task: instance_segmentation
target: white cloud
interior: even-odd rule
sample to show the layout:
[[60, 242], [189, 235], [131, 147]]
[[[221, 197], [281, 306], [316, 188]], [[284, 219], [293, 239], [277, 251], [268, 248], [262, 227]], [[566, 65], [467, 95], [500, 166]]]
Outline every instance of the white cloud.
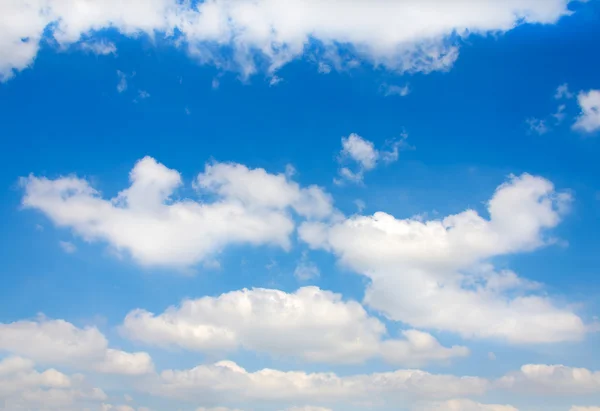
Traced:
[[340, 402], [373, 399], [397, 401], [407, 398], [445, 399], [473, 395], [480, 395], [488, 389], [490, 384], [487, 380], [474, 377], [457, 377], [449, 375], [438, 375], [416, 370], [400, 370], [392, 372], [357, 375], [341, 377], [333, 373], [308, 373], [297, 371], [285, 372], [271, 369], [249, 372], [229, 360], [210, 365], [202, 365], [186, 370], [167, 370], [162, 372], [158, 384], [146, 387], [148, 390], [165, 396], [192, 401], [212, 401], [219, 402], [232, 401], [247, 402], [255, 400], [274, 402]]
[[381, 355], [388, 363], [405, 365], [417, 367], [435, 361], [445, 362], [458, 357], [467, 357], [470, 353], [466, 347], [460, 346], [455, 346], [448, 348], [443, 346], [431, 335], [427, 333], [415, 330], [402, 331], [405, 340], [390, 340], [383, 343], [381, 349]]
[[302, 281], [306, 281], [320, 276], [320, 271], [317, 265], [310, 261], [308, 257], [307, 253], [303, 253], [301, 260], [298, 263], [294, 271], [294, 275], [298, 280]]
[[443, 402], [428, 404], [423, 405], [413, 408], [414, 411], [518, 411], [517, 408], [507, 405], [493, 405], [477, 403], [471, 400], [463, 399], [457, 399], [453, 400], [450, 400]]
[[275, 86], [282, 82], [283, 80], [284, 79], [278, 76], [274, 75], [273, 75], [270, 80], [269, 83], [270, 87]]
[[117, 75], [119, 79], [119, 81], [117, 85], [117, 92], [122, 93], [127, 90], [128, 87], [127, 76], [126, 74], [118, 70], [117, 71]]
[[21, 321], [10, 323], [0, 323], [0, 350], [11, 354], [24, 356], [43, 364], [70, 366], [74, 368], [113, 374], [132, 375], [138, 375], [148, 373], [154, 369], [149, 355], [143, 352], [131, 353], [108, 348], [108, 342], [102, 333], [95, 327], [79, 328], [65, 321], [59, 320], [49, 320], [42, 318], [35, 321]]
[[543, 135], [549, 132], [550, 129], [548, 127], [545, 120], [543, 120], [535, 118], [530, 118], [526, 120], [527, 124], [531, 133], [535, 133], [539, 135]]
[[144, 90], [138, 90], [138, 98], [139, 100], [143, 100], [149, 98], [151, 96], [150, 93]]
[[35, 370], [33, 361], [18, 357], [10, 357], [0, 360], [0, 410], [12, 411], [21, 410], [59, 410], [64, 411], [78, 408], [75, 406], [106, 399], [106, 394], [98, 388], [90, 388], [85, 386], [80, 376], [68, 376], [54, 369], [50, 369], [40, 372]]
[[[114, 28], [126, 36], [147, 35], [172, 35], [176, 29], [183, 34], [174, 44], [183, 44], [191, 55], [201, 62], [213, 64], [223, 69], [235, 70], [247, 76], [263, 68], [257, 61], [263, 61], [271, 72], [306, 53], [311, 40], [320, 44], [321, 54], [312, 48], [307, 52], [318, 55], [319, 61], [335, 67], [348, 65], [337, 51], [340, 46], [351, 50], [353, 56], [375, 65], [398, 71], [426, 72], [449, 69], [458, 56], [458, 41], [449, 37], [454, 34], [458, 38], [470, 35], [507, 32], [522, 22], [550, 24], [571, 13], [568, 9], [569, 0], [485, 0], [467, 3], [461, 0], [437, 1], [424, 3], [418, 0], [400, 1], [376, 0], [344, 0], [332, 3], [310, 0], [277, 1], [271, 0], [249, 1], [212, 0], [196, 4], [171, 0], [110, 0], [98, 1], [76, 0], [7, 0], [0, 3], [0, 77], [10, 78], [15, 70], [23, 70], [34, 62], [45, 29], [64, 48], [103, 28]], [[225, 48], [233, 49], [232, 53], [223, 52]]]
[[600, 372], [594, 372], [584, 368], [576, 368], [560, 365], [527, 364], [521, 367], [519, 371], [512, 372], [503, 377], [498, 381], [498, 385], [504, 388], [522, 392], [534, 393], [547, 395], [550, 394], [577, 395], [593, 393], [600, 393]]
[[96, 41], [89, 41], [80, 43], [80, 48], [85, 51], [98, 55], [103, 55], [116, 54], [117, 50], [116, 45], [112, 42], [104, 40], [100, 40]]
[[130, 173], [131, 185], [112, 199], [105, 199], [85, 180], [74, 177], [63, 177], [53, 180], [32, 176], [21, 180], [25, 190], [23, 205], [44, 212], [57, 226], [67, 227], [87, 241], [105, 241], [117, 250], [129, 252], [136, 261], [143, 265], [182, 267], [186, 268], [199, 263], [214, 260], [215, 255], [229, 244], [274, 245], [287, 249], [290, 245], [289, 237], [295, 226], [290, 210], [305, 218], [325, 218], [333, 213], [331, 196], [316, 186], [302, 188], [283, 174], [270, 174], [262, 169], [249, 169], [243, 165], [218, 163], [206, 165], [205, 171], [198, 176], [195, 185], [201, 194], [215, 200], [198, 202], [186, 199], [177, 200], [173, 198], [176, 189], [182, 185], [181, 174], [147, 157], [138, 162]]
[[59, 241], [59, 244], [65, 253], [71, 254], [76, 252], [77, 251], [77, 247], [71, 242], [65, 241]]
[[190, 350], [219, 352], [235, 350], [240, 347], [279, 356], [291, 356], [314, 362], [343, 363], [358, 363], [370, 358], [382, 355], [383, 359], [395, 364], [412, 365], [436, 361], [443, 361], [467, 355], [469, 351], [464, 347], [444, 348], [430, 334], [414, 331], [403, 332], [405, 339], [381, 341], [386, 334], [386, 328], [378, 319], [369, 316], [362, 306], [354, 301], [343, 301], [340, 295], [321, 290], [316, 287], [304, 287], [291, 294], [276, 290], [262, 289], [244, 290], [226, 293], [216, 298], [206, 297], [195, 300], [186, 300], [178, 307], [171, 307], [158, 316], [143, 310], [134, 310], [126, 316], [122, 329], [124, 334], [134, 340], [161, 346], [179, 346]]
[[578, 96], [578, 101], [581, 111], [581, 112], [572, 128], [584, 132], [591, 133], [600, 130], [600, 90], [590, 90], [587, 92], [580, 92]]
[[357, 163], [356, 172], [347, 167], [341, 167], [338, 171], [341, 180], [333, 180], [340, 185], [344, 181], [355, 183], [362, 183], [365, 172], [373, 169], [382, 162], [387, 164], [392, 162], [397, 161], [399, 148], [404, 145], [407, 137], [406, 133], [403, 133], [400, 139], [386, 143], [390, 146], [390, 151], [383, 151], [377, 150], [372, 142], [352, 132], [348, 137], [342, 137], [342, 148], [337, 160], [342, 164], [349, 162]]
[[578, 406], [574, 406], [570, 408], [570, 411], [600, 411], [600, 407], [586, 407]]
[[404, 97], [410, 94], [411, 90], [408, 84], [406, 84], [403, 86], [384, 84], [381, 86], [381, 90], [384, 96], [388, 97], [389, 96], [397, 96]]
[[574, 94], [569, 91], [569, 87], [567, 83], [564, 83], [558, 87], [555, 93], [555, 99], [570, 99], [574, 97]]
[[565, 109], [566, 111], [566, 105], [564, 104], [562, 104], [558, 106], [556, 113], [552, 114], [552, 116], [556, 121], [557, 124], [559, 124], [563, 121], [566, 116]]
[[499, 187], [487, 205], [490, 218], [485, 219], [472, 209], [437, 220], [399, 219], [383, 212], [378, 212], [371, 216], [353, 216], [341, 222], [330, 223], [308, 222], [300, 225], [299, 236], [313, 248], [325, 249], [335, 254], [343, 265], [371, 279], [364, 301], [390, 318], [418, 328], [453, 331], [467, 338], [499, 338], [515, 343], [537, 343], [581, 340], [588, 330], [581, 319], [568, 308], [559, 307], [548, 297], [530, 293], [541, 285], [526, 281], [510, 271], [497, 272], [487, 262], [491, 257], [534, 250], [551, 242], [545, 232], [558, 225], [570, 202], [569, 194], [555, 191], [551, 181], [525, 174], [518, 177], [512, 176], [509, 181]]

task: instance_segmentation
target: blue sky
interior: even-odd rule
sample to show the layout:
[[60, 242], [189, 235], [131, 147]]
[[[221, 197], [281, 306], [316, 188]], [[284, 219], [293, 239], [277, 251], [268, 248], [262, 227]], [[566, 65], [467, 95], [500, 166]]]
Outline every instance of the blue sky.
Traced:
[[596, 1], [365, 1], [313, 2], [152, 0], [142, 7], [137, 1], [27, 0], [0, 4], [0, 90], [0, 162], [0, 410], [338, 411], [342, 410], [475, 411], [598, 411], [600, 406], [599, 266], [600, 190], [598, 165], [600, 124], [600, 3]]

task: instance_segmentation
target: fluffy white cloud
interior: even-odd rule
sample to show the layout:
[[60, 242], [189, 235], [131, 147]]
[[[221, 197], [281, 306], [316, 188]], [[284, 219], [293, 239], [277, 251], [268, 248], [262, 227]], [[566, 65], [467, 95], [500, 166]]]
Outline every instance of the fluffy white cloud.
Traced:
[[320, 248], [334, 252], [342, 264], [370, 278], [371, 282], [364, 301], [390, 318], [418, 328], [454, 331], [465, 337], [492, 337], [504, 339], [514, 343], [536, 343], [579, 340], [585, 335], [587, 328], [579, 317], [569, 309], [556, 306], [548, 297], [531, 294], [531, 290], [540, 286], [522, 279], [510, 271], [497, 272], [485, 262], [491, 257], [535, 249], [549, 243], [545, 230], [556, 226], [569, 205], [570, 197], [567, 193], [556, 192], [551, 181], [525, 174], [519, 177], [512, 176], [509, 181], [499, 187], [487, 205], [490, 218], [485, 219], [472, 209], [437, 220], [426, 221], [413, 218], [401, 220], [380, 211], [371, 216], [354, 216], [343, 221], [330, 224], [320, 223], [304, 223], [299, 230], [300, 237], [313, 248]]
[[374, 169], [380, 162], [389, 163], [397, 161], [399, 148], [405, 143], [407, 136], [404, 132], [399, 140], [387, 142], [391, 149], [388, 151], [383, 151], [377, 150], [372, 142], [354, 133], [349, 136], [342, 138], [342, 148], [337, 160], [343, 165], [349, 161], [357, 163], [356, 171], [352, 171], [348, 166], [342, 166], [338, 171], [341, 180], [335, 178], [334, 182], [340, 184], [344, 181], [355, 183], [362, 183], [365, 172]]
[[518, 411], [517, 408], [507, 405], [494, 405], [477, 403], [471, 400], [463, 399], [456, 399], [443, 402], [441, 402], [423, 405], [413, 408], [414, 411]]
[[432, 335], [415, 331], [404, 331], [405, 340], [390, 340], [382, 342], [387, 329], [378, 319], [369, 316], [361, 305], [353, 301], [343, 301], [340, 295], [321, 290], [316, 287], [304, 287], [292, 294], [276, 290], [264, 289], [243, 290], [227, 293], [215, 298], [211, 297], [183, 301], [180, 307], [171, 307], [158, 316], [143, 310], [134, 310], [126, 316], [122, 329], [123, 333], [131, 339], [155, 345], [166, 346], [172, 345], [199, 351], [230, 351], [240, 347], [279, 356], [296, 356], [312, 362], [355, 363], [380, 355], [390, 363], [406, 365], [422, 364], [431, 361], [444, 361], [469, 354], [465, 347], [444, 348]]
[[[344, 67], [351, 63], [344, 60], [337, 51], [340, 46], [350, 49], [354, 57], [394, 70], [427, 72], [448, 69], [458, 57], [459, 38], [475, 33], [483, 34], [509, 31], [521, 22], [549, 24], [570, 13], [567, 6], [572, 0], [485, 0], [474, 2], [455, 0], [424, 2], [417, 0], [400, 1], [376, 0], [343, 0], [335, 2], [324, 2], [316, 0], [294, 0], [282, 2], [277, 0], [210, 0], [198, 3], [173, 0], [7, 0], [0, 2], [0, 77], [10, 78], [15, 70], [21, 70], [31, 65], [37, 54], [44, 30], [48, 30], [61, 47], [65, 47], [101, 29], [113, 28], [128, 36], [142, 34], [171, 36], [177, 28], [182, 38], [172, 44], [184, 44], [190, 54], [201, 62], [214, 64], [220, 68], [236, 70], [247, 76], [259, 70], [257, 60], [265, 61], [270, 72], [305, 53], [316, 57], [320, 67]], [[233, 53], [223, 53], [224, 48], [232, 49]]]
[[9, 357], [0, 361], [0, 409], [8, 411], [27, 410], [61, 410], [74, 409], [75, 404], [83, 404], [106, 399], [106, 395], [101, 389], [85, 387], [81, 376], [70, 377], [54, 369], [49, 369], [42, 372], [35, 370], [33, 361], [18, 357]]
[[339, 402], [363, 400], [371, 398], [398, 400], [405, 398], [443, 399], [482, 394], [490, 386], [487, 380], [474, 377], [458, 377], [447, 375], [437, 375], [417, 370], [399, 370], [394, 372], [359, 375], [340, 377], [332, 373], [283, 372], [271, 369], [249, 372], [232, 362], [225, 361], [210, 365], [203, 365], [187, 370], [166, 370], [161, 373], [158, 385], [146, 388], [165, 396], [192, 401], [213, 401], [222, 403], [233, 400], [242, 402], [253, 401], [286, 402]]
[[454, 358], [468, 356], [470, 352], [468, 348], [461, 346], [455, 346], [448, 348], [443, 346], [430, 334], [421, 331], [413, 330], [408, 330], [402, 332], [406, 340], [389, 340], [382, 343], [381, 350], [382, 357], [389, 363], [406, 365], [411, 366], [420, 366], [433, 361], [447, 361]]
[[65, 321], [40, 319], [36, 321], [21, 321], [4, 324], [0, 323], [0, 350], [14, 354], [24, 356], [43, 364], [61, 365], [111, 374], [136, 375], [148, 373], [154, 369], [150, 356], [145, 352], [130, 353], [108, 348], [108, 342], [102, 333], [95, 327], [79, 328]]
[[202, 262], [210, 262], [219, 251], [229, 244], [276, 245], [287, 249], [290, 244], [289, 237], [296, 225], [289, 211], [293, 209], [298, 215], [308, 218], [323, 218], [333, 212], [330, 196], [314, 185], [303, 189], [284, 174], [270, 174], [262, 169], [249, 169], [242, 165], [218, 163], [206, 166], [205, 172], [199, 175], [195, 184], [201, 195], [217, 199], [207, 202], [199, 202], [187, 199], [175, 200], [173, 196], [176, 189], [183, 184], [180, 174], [146, 156], [136, 164], [130, 174], [131, 185], [112, 199], [106, 200], [85, 180], [74, 177], [64, 177], [53, 180], [32, 176], [21, 180], [25, 190], [23, 205], [44, 212], [57, 226], [70, 228], [87, 241], [104, 240], [117, 250], [128, 251], [136, 261], [144, 265], [186, 267]]
[[575, 395], [594, 393], [600, 393], [600, 372], [594, 372], [584, 368], [576, 368], [560, 365], [527, 364], [521, 367], [519, 371], [512, 372], [503, 377], [497, 383], [501, 387], [518, 391], [548, 395], [550, 393], [554, 394]]
[[578, 101], [581, 111], [581, 112], [574, 125], [573, 128], [580, 131], [591, 133], [600, 129], [600, 90], [590, 90], [587, 92], [580, 92], [578, 96]]

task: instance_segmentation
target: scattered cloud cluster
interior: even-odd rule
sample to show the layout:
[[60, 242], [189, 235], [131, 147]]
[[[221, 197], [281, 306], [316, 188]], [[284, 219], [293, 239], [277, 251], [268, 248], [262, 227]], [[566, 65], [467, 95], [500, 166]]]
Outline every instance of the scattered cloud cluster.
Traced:
[[444, 347], [430, 334], [413, 330], [403, 332], [403, 339], [384, 339], [387, 333], [385, 325], [375, 317], [370, 316], [359, 303], [352, 301], [343, 301], [340, 295], [321, 290], [316, 287], [304, 287], [292, 294], [277, 290], [263, 289], [244, 290], [227, 293], [215, 298], [211, 297], [183, 301], [179, 307], [171, 307], [159, 316], [140, 309], [128, 313], [121, 330], [129, 338], [152, 345], [181, 347], [190, 350], [208, 352], [229, 352], [239, 348], [266, 353], [276, 356], [297, 357], [310, 362], [333, 363], [359, 363], [378, 356], [393, 364], [415, 366], [437, 361], [446, 362], [454, 358], [468, 356], [469, 350], [465, 347], [456, 346], [449, 348]]
[[584, 133], [593, 133], [600, 130], [600, 90], [595, 90], [581, 91], [577, 94], [571, 92], [567, 83], [558, 86], [554, 96], [555, 100], [562, 100], [555, 112], [546, 119], [542, 119], [531, 117], [526, 120], [530, 133], [542, 135], [552, 131], [552, 126], [548, 125], [551, 121], [556, 125], [561, 124], [567, 116], [567, 106], [566, 101], [576, 98], [577, 107], [579, 112], [571, 128], [576, 131]]
[[[457, 58], [460, 39], [475, 34], [506, 32], [523, 23], [551, 24], [569, 13], [569, 0], [530, 0], [508, 1], [486, 0], [467, 4], [461, 0], [426, 2], [417, 1], [351, 0], [329, 3], [312, 0], [297, 0], [282, 2], [270, 0], [214, 0], [202, 2], [182, 2], [175, 0], [109, 0], [92, 2], [85, 0], [10, 0], [0, 2], [0, 16], [4, 16], [0, 29], [0, 78], [6, 80], [33, 63], [42, 44], [48, 39], [64, 48], [79, 42], [89, 43], [103, 29], [114, 29], [126, 36], [146, 35], [152, 37], [159, 35], [173, 40], [172, 45], [179, 45], [200, 62], [214, 65], [221, 69], [237, 71], [246, 77], [260, 70], [273, 72], [290, 61], [304, 55], [317, 56], [318, 66], [340, 69], [350, 64], [338, 51], [343, 48], [351, 51], [353, 56], [375, 65], [401, 72], [427, 72], [449, 69]], [[113, 52], [111, 46], [93, 45], [87, 48], [101, 54]]]
[[[342, 184], [345, 182], [360, 184], [363, 182], [365, 172], [372, 170], [381, 163], [388, 164], [398, 160], [399, 153], [399, 149], [406, 144], [407, 134], [403, 133], [400, 139], [388, 142], [389, 151], [381, 151], [376, 149], [374, 143], [352, 132], [348, 137], [342, 137], [342, 148], [337, 159], [341, 165], [338, 171], [339, 178], [333, 180], [337, 184]], [[348, 162], [355, 163], [355, 172], [348, 166]]]

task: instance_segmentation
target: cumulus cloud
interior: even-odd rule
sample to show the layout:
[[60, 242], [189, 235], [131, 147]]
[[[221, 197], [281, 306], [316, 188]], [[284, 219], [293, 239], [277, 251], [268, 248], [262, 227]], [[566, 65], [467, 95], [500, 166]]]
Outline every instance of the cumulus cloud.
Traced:
[[546, 231], [559, 224], [571, 201], [570, 195], [564, 192], [556, 192], [551, 181], [526, 174], [512, 177], [498, 188], [487, 205], [488, 220], [472, 209], [440, 219], [426, 221], [420, 218], [398, 219], [381, 211], [371, 216], [355, 215], [343, 221], [331, 223], [309, 222], [302, 224], [299, 230], [299, 236], [313, 248], [327, 250], [335, 254], [343, 265], [371, 279], [364, 301], [391, 319], [403, 322], [417, 328], [453, 331], [467, 338], [499, 338], [514, 343], [542, 343], [579, 340], [586, 334], [587, 328], [579, 317], [568, 308], [558, 306], [548, 297], [532, 293], [540, 285], [524, 280], [511, 271], [497, 271], [487, 262], [491, 257], [534, 250], [552, 242]]
[[573, 129], [584, 132], [591, 133], [600, 130], [600, 90], [590, 90], [587, 92], [580, 92], [578, 96], [578, 102], [581, 112], [573, 126]]
[[507, 405], [498, 405], [482, 404], [466, 399], [456, 399], [454, 400], [450, 400], [443, 402], [421, 405], [412, 409], [415, 411], [518, 411], [517, 408]]
[[81, 376], [68, 376], [54, 369], [48, 369], [42, 372], [37, 371], [33, 361], [19, 357], [9, 357], [0, 360], [0, 409], [8, 411], [25, 410], [59, 410], [64, 411], [77, 409], [76, 404], [80, 405], [105, 400], [107, 395], [100, 389], [86, 387]]
[[499, 386], [505, 388], [523, 392], [542, 394], [546, 395], [550, 394], [575, 395], [594, 393], [600, 393], [600, 372], [596, 372], [583, 368], [576, 368], [560, 365], [529, 364], [521, 367], [519, 371], [512, 372], [501, 378], [498, 382]]
[[235, 70], [246, 76], [261, 70], [273, 72], [290, 61], [304, 55], [317, 56], [318, 63], [339, 69], [349, 65], [338, 51], [342, 48], [351, 52], [350, 63], [358, 59], [399, 72], [426, 72], [449, 69], [457, 58], [460, 39], [472, 34], [503, 33], [522, 23], [550, 24], [570, 13], [568, 6], [571, 0], [511, 0], [507, 1], [489, 0], [466, 3], [461, 0], [422, 2], [418, 0], [402, 1], [372, 0], [344, 0], [332, 3], [310, 0], [277, 1], [271, 0], [249, 1], [213, 0], [202, 2], [182, 2], [175, 0], [110, 0], [98, 1], [76, 0], [10, 0], [0, 2], [0, 77], [6, 80], [32, 64], [46, 34], [64, 48], [85, 39], [104, 29], [112, 28], [127, 36], [147, 35], [169, 37], [200, 62], [213, 64], [222, 69]]
[[50, 320], [42, 318], [35, 321], [19, 321], [11, 323], [0, 323], [0, 350], [14, 355], [18, 355], [30, 358], [42, 364], [59, 365], [111, 374], [132, 375], [146, 374], [153, 370], [153, 365], [150, 357], [147, 353], [141, 352], [131, 353], [114, 349], [108, 348], [108, 342], [102, 333], [95, 327], [77, 328], [72, 324], [62, 320]]
[[192, 401], [199, 400], [221, 402], [234, 400], [243, 402], [256, 400], [272, 402], [315, 403], [355, 401], [376, 398], [383, 400], [399, 400], [405, 398], [443, 399], [483, 394], [489, 386], [489, 381], [474, 377], [457, 377], [449, 375], [439, 375], [417, 370], [400, 370], [392, 372], [345, 376], [341, 377], [331, 373], [308, 373], [297, 371], [285, 372], [271, 369], [249, 372], [229, 360], [210, 365], [202, 365], [188, 370], [167, 370], [162, 372], [156, 386], [149, 386], [148, 389], [164, 396]]
[[[404, 132], [400, 139], [388, 142], [389, 150], [385, 151], [377, 150], [372, 142], [354, 133], [342, 138], [342, 148], [338, 157], [341, 166], [338, 172], [340, 178], [333, 181], [340, 185], [343, 181], [354, 183], [362, 183], [364, 177], [364, 173], [373, 169], [382, 162], [386, 164], [397, 161], [400, 147], [404, 145], [407, 136]], [[348, 162], [355, 163], [356, 166], [354, 171], [346, 165]]]
[[343, 301], [340, 295], [321, 290], [316, 287], [304, 287], [292, 294], [277, 290], [263, 289], [244, 290], [227, 293], [215, 298], [211, 297], [183, 301], [179, 307], [171, 307], [161, 314], [156, 315], [144, 310], [134, 310], [127, 315], [122, 326], [123, 333], [131, 339], [158, 346], [178, 346], [189, 350], [209, 352], [230, 351], [240, 348], [282, 356], [299, 357], [310, 362], [344, 363], [357, 363], [379, 355], [393, 364], [411, 365], [422, 364], [433, 361], [446, 361], [452, 358], [468, 355], [468, 350], [464, 347], [445, 348], [431, 335], [413, 330], [404, 332], [404, 339], [382, 341], [386, 334], [386, 329], [382, 322], [368, 314], [360, 304], [354, 301]]
[[174, 198], [175, 191], [182, 185], [181, 175], [175, 170], [169, 169], [152, 158], [146, 157], [136, 164], [130, 174], [131, 185], [112, 199], [105, 199], [85, 180], [72, 176], [53, 179], [32, 176], [22, 179], [25, 194], [22, 201], [24, 206], [42, 211], [58, 226], [70, 228], [86, 241], [104, 241], [118, 251], [126, 251], [139, 263], [146, 266], [165, 266], [187, 268], [201, 262], [210, 262], [226, 246], [232, 244], [273, 245], [288, 249], [290, 245], [289, 237], [296, 227], [291, 210], [301, 217], [310, 219], [327, 218], [333, 211], [331, 196], [317, 186], [301, 187], [283, 174], [269, 174], [263, 169], [251, 169], [239, 164], [216, 163], [207, 165], [194, 184], [200, 195], [213, 201], [198, 201]]

